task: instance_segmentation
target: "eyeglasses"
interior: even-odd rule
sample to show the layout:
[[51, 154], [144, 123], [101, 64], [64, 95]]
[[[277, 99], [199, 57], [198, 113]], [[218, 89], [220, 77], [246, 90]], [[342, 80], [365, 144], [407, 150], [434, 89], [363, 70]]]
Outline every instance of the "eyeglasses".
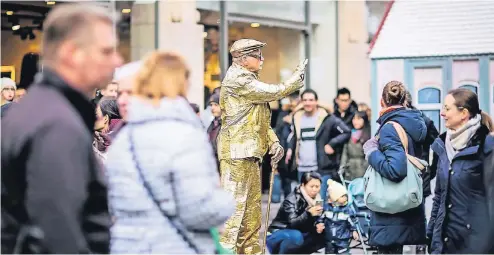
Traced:
[[259, 53], [251, 53], [246, 55], [254, 58], [255, 58], [259, 60], [262, 60], [263, 57], [261, 52]]

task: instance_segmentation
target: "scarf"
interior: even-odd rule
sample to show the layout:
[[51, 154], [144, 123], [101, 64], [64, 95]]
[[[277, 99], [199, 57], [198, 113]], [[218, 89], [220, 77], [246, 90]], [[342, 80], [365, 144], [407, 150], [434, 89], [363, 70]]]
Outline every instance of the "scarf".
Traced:
[[457, 130], [454, 131], [449, 129], [447, 130], [446, 135], [445, 145], [448, 158], [451, 164], [453, 159], [458, 152], [460, 150], [464, 149], [480, 127], [481, 127], [481, 115], [477, 114], [474, 118], [471, 119], [465, 124]]
[[319, 193], [317, 194], [315, 199], [311, 198], [306, 192], [304, 187], [300, 186], [299, 189], [302, 195], [309, 205], [308, 208], [315, 206], [317, 200], [321, 200], [321, 197]]
[[387, 113], [395, 110], [401, 108], [405, 107], [401, 105], [394, 105], [396, 106], [392, 106], [381, 109], [381, 112], [380, 110], [379, 115], [380, 117]]
[[363, 132], [362, 129], [358, 130], [356, 129], [352, 129], [351, 137], [351, 141], [355, 144], [355, 143], [359, 142], [362, 137]]

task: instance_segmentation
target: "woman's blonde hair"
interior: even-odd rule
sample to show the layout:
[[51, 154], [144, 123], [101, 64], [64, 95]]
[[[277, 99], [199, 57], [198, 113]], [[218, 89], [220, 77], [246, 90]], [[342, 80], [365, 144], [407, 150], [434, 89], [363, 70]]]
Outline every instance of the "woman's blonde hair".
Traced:
[[133, 91], [134, 95], [139, 96], [153, 100], [156, 103], [164, 97], [174, 98], [178, 96], [184, 96], [185, 98], [187, 87], [186, 87], [189, 76], [189, 70], [182, 57], [174, 53], [166, 52], [154, 52], [145, 59], [142, 66], [136, 76]]

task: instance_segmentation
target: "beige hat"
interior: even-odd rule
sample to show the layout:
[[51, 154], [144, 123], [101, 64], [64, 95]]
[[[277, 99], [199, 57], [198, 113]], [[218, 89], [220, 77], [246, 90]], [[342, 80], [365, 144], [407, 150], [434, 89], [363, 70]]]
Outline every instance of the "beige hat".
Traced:
[[241, 39], [234, 42], [230, 49], [230, 53], [231, 53], [233, 57], [239, 57], [260, 49], [266, 45], [266, 43], [251, 39]]
[[14, 89], [14, 90], [18, 89], [16, 87], [16, 83], [11, 79], [6, 77], [2, 77], [4, 78], [1, 78], [1, 90], [2, 90], [9, 87]]
[[329, 198], [334, 202], [338, 200], [340, 198], [345, 195], [347, 195], [347, 191], [345, 187], [341, 184], [331, 179], [330, 178], [327, 182], [328, 186], [327, 193]]

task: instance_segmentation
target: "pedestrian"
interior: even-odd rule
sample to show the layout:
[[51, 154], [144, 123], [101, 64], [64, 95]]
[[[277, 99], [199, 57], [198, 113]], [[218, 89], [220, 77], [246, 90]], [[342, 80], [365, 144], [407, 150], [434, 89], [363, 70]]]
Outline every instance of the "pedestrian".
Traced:
[[334, 115], [339, 118], [351, 129], [353, 128], [352, 124], [352, 120], [354, 115], [358, 110], [358, 106], [356, 102], [351, 98], [351, 91], [346, 88], [342, 88], [337, 91], [337, 96], [334, 101]]
[[290, 148], [287, 152], [286, 159], [286, 164], [294, 157], [295, 166], [298, 172], [298, 180], [306, 172], [317, 171], [322, 177], [321, 197], [326, 197], [327, 186], [327, 180], [332, 179], [340, 181], [337, 172], [339, 168], [342, 152], [344, 146], [350, 138], [351, 132], [347, 125], [339, 118], [334, 115], [329, 113], [324, 109], [318, 106], [318, 95], [313, 89], [307, 89], [302, 92], [301, 97], [303, 105], [303, 110], [296, 112], [293, 118], [292, 125], [293, 135], [290, 142]]
[[109, 183], [109, 200], [115, 222], [111, 230], [111, 253], [128, 253], [193, 254], [204, 253], [211, 254], [215, 252], [215, 247], [209, 230], [224, 223], [232, 213], [234, 208], [232, 196], [221, 189], [212, 150], [201, 123], [185, 98], [189, 71], [182, 58], [175, 54], [164, 52], [154, 52], [145, 59], [137, 75], [127, 109], [126, 124], [120, 131], [108, 150], [106, 164]]
[[267, 44], [251, 39], [242, 39], [235, 42], [231, 47], [230, 52], [233, 58], [233, 64], [228, 69], [222, 82], [220, 94], [220, 105], [222, 112], [222, 127], [218, 139], [218, 154], [220, 162], [221, 181], [222, 187], [234, 196], [236, 201], [236, 212], [227, 222], [221, 239], [221, 243], [223, 247], [239, 254], [260, 254], [259, 233], [261, 226], [261, 192], [260, 167], [262, 159], [268, 150], [272, 157], [271, 163], [274, 169], [283, 155], [283, 149], [270, 125], [271, 115], [268, 102], [279, 100], [301, 88], [303, 84], [304, 73], [307, 61], [302, 62], [291, 77], [282, 84], [274, 85], [264, 83], [258, 80], [258, 73], [261, 69], [264, 59], [260, 49]]
[[345, 180], [351, 181], [357, 178], [363, 177], [368, 167], [368, 163], [365, 159], [365, 155], [363, 149], [363, 145], [370, 139], [371, 135], [370, 124], [365, 111], [358, 111], [354, 116], [352, 121], [353, 127], [350, 140], [345, 144], [342, 155], [341, 160], [341, 166], [344, 166], [344, 176]]
[[321, 176], [315, 172], [305, 172], [301, 178], [301, 184], [296, 187], [287, 197], [283, 202], [275, 218], [272, 222], [268, 229], [268, 234], [266, 242], [270, 254], [311, 254], [324, 247], [325, 243], [324, 228], [324, 223], [317, 221], [323, 211], [322, 199], [320, 195], [321, 181]]
[[471, 254], [490, 253], [492, 240], [487, 241], [492, 223], [490, 222], [487, 192], [492, 183], [484, 185], [484, 178], [492, 180], [492, 167], [484, 176], [483, 164], [492, 153], [494, 146], [492, 139], [487, 139], [489, 133], [490, 117], [479, 109], [479, 101], [477, 95], [470, 90], [462, 88], [451, 90], [444, 99], [444, 107], [440, 114], [444, 119], [447, 130], [436, 139], [432, 146], [437, 167], [436, 182], [433, 206], [427, 234], [431, 243], [430, 249], [432, 254], [447, 253]]
[[104, 161], [106, 158], [106, 154], [107, 150], [111, 143], [111, 136], [115, 129], [115, 128], [119, 126], [122, 121], [119, 111], [116, 99], [112, 97], [103, 97], [99, 102], [96, 109], [96, 118], [94, 139], [93, 146], [97, 155]]
[[[109, 82], [115, 69], [123, 61], [116, 50], [117, 42], [113, 27], [116, 22], [113, 15], [106, 8], [90, 3], [68, 3], [54, 7], [45, 20], [42, 39], [43, 71], [41, 77], [30, 87], [29, 92], [22, 100], [10, 109], [12, 115], [7, 115], [2, 121], [2, 138], [1, 142], [2, 164], [2, 253], [63, 253], [67, 254], [92, 253], [109, 253], [109, 229], [111, 222], [108, 212], [107, 193], [97, 161], [92, 149], [92, 137], [95, 120], [95, 112], [88, 98], [92, 91]], [[4, 213], [11, 215], [23, 231], [18, 236], [14, 225], [4, 227]], [[26, 230], [30, 230], [27, 235], [21, 235]], [[16, 245], [21, 250], [13, 250]]]
[[[408, 146], [408, 154], [412, 156], [421, 155], [421, 144], [425, 139], [427, 132], [425, 124], [420, 111], [416, 110], [408, 109], [404, 107], [406, 99], [406, 90], [404, 84], [398, 81], [390, 81], [384, 87], [382, 94], [381, 104], [382, 108], [377, 121], [381, 126], [377, 133], [379, 138], [374, 137], [370, 139], [364, 144], [363, 148], [368, 162], [380, 176], [394, 182], [401, 182], [407, 175], [407, 156], [399, 136], [393, 125], [389, 124], [390, 120], [397, 123], [407, 132]], [[370, 232], [369, 245], [376, 246], [379, 254], [403, 254], [403, 245], [417, 245], [426, 244], [425, 235], [426, 225], [424, 209], [424, 202], [419, 206], [399, 213], [391, 214], [371, 211]]]
[[218, 174], [219, 172], [219, 164], [217, 144], [217, 139], [219, 132], [221, 128], [221, 109], [219, 105], [219, 97], [220, 97], [219, 93], [213, 93], [209, 101], [209, 104], [211, 112], [214, 117], [213, 121], [212, 121], [207, 130], [208, 136], [209, 136], [209, 140], [213, 148], [214, 155], [217, 162], [218, 170]]
[[5, 78], [1, 78], [1, 104], [2, 106], [9, 103], [13, 102], [15, 95], [17, 87], [15, 82], [12, 79], [4, 77]]
[[323, 212], [322, 216], [318, 219], [317, 223], [324, 223], [325, 247], [325, 254], [350, 254], [350, 243], [352, 239], [357, 240], [359, 239], [357, 229], [358, 219], [352, 204], [349, 204], [347, 190], [343, 185], [330, 179], [326, 182], [328, 187], [326, 200], [328, 204], [327, 209]]

